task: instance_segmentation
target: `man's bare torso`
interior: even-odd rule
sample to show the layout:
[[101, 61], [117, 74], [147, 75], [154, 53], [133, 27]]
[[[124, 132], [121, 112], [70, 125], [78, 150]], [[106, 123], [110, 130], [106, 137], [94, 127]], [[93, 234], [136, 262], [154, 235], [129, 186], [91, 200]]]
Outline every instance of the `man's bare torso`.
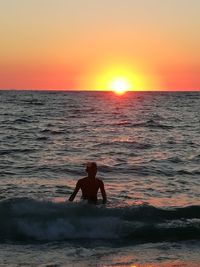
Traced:
[[97, 202], [97, 195], [99, 188], [103, 186], [103, 184], [101, 180], [97, 179], [98, 178], [93, 179], [86, 177], [87, 178], [80, 179], [77, 184], [80, 188], [82, 192], [82, 199], [87, 199], [88, 201]]

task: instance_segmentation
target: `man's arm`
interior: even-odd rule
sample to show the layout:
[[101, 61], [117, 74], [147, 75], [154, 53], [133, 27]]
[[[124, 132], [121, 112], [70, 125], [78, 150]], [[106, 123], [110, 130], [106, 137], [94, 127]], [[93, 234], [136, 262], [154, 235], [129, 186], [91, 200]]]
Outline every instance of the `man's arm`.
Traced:
[[68, 200], [71, 201], [73, 201], [80, 188], [80, 182], [78, 181], [75, 188], [73, 192], [69, 198]]
[[100, 189], [102, 196], [103, 200], [103, 204], [106, 204], [107, 200], [106, 192], [105, 191], [104, 184], [101, 180], [100, 185]]

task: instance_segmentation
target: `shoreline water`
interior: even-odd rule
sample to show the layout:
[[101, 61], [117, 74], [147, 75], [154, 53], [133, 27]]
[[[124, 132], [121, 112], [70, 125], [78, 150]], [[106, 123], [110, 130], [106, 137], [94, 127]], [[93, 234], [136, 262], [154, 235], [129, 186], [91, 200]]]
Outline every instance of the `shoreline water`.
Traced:
[[[47, 245], [19, 245], [8, 244], [4, 246], [0, 245], [0, 262], [1, 266], [18, 266], [57, 267], [87, 267], [85, 266], [108, 267], [114, 266], [121, 267], [178, 267], [199, 267], [199, 251], [196, 246], [192, 242], [188, 243], [169, 243], [143, 244], [130, 247], [118, 248], [98, 247], [94, 247], [95, 243], [90, 247], [70, 246], [63, 243], [58, 243], [54, 242]], [[13, 261], [13, 256], [15, 259], [15, 264]]]

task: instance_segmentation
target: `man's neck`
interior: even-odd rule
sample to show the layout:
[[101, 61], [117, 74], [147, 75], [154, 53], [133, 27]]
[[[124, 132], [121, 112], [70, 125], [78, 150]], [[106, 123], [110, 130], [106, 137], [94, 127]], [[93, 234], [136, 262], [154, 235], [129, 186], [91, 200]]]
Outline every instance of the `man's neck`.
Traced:
[[94, 179], [97, 178], [93, 175], [88, 175], [88, 178], [90, 179]]

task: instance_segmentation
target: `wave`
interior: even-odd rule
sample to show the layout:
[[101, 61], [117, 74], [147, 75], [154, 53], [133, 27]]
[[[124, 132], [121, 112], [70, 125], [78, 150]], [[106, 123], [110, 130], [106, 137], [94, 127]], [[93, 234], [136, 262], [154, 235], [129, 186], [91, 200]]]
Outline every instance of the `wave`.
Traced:
[[200, 206], [191, 206], [179, 208], [157, 208], [152, 206], [144, 205], [125, 207], [105, 207], [101, 205], [97, 206], [81, 203], [58, 203], [47, 201], [39, 201], [27, 198], [15, 198], [0, 201], [0, 211], [1, 215], [0, 226], [0, 242], [11, 241], [36, 242], [43, 242], [63, 240], [73, 241], [88, 240], [104, 240], [113, 242], [119, 241], [122, 245], [128, 242], [152, 242], [170, 240], [177, 241], [175, 240], [200, 239]]
[[200, 175], [200, 170], [196, 170], [188, 171], [183, 169], [176, 172], [180, 175], [190, 175], [195, 176]]
[[115, 139], [112, 141], [99, 143], [94, 145], [94, 147], [100, 147], [100, 148], [105, 146], [109, 146], [111, 147], [115, 146], [115, 147], [117, 146], [121, 148], [123, 144], [123, 147], [134, 149], [139, 149], [143, 150], [152, 148], [153, 146], [154, 145], [147, 143], [143, 143], [134, 141]]
[[113, 123], [113, 125], [120, 126], [134, 126], [132, 123], [126, 120], [122, 120], [124, 121], [118, 121], [120, 122]]
[[22, 104], [32, 105], [41, 106], [45, 105], [45, 103], [40, 101], [37, 99], [28, 99], [26, 100], [24, 99], [20, 101]]
[[33, 122], [33, 118], [29, 117], [25, 118], [27, 117], [21, 117], [23, 118], [18, 118], [13, 121], [13, 123], [23, 124], [26, 123], [32, 123]]
[[134, 127], [139, 128], [137, 127], [141, 128], [139, 127], [149, 128], [153, 128], [164, 129], [162, 130], [167, 129], [172, 129], [175, 127], [171, 125], [161, 124], [160, 122], [153, 119], [149, 119], [149, 120], [141, 122], [129, 124], [131, 126], [129, 127]]
[[136, 122], [136, 123], [131, 122], [124, 120], [126, 121], [122, 121], [115, 123], [114, 123], [111, 125], [118, 126], [124, 126], [132, 128], [152, 128], [156, 129], [156, 128], [165, 130], [165, 129], [169, 130], [167, 129], [172, 129], [175, 127], [171, 125], [162, 124], [159, 122], [152, 119], [149, 120], [140, 122]]
[[57, 135], [67, 133], [63, 130], [56, 130], [44, 129], [40, 131], [41, 133], [48, 134]]
[[145, 123], [145, 124], [146, 127], [153, 128], [169, 129], [173, 129], [174, 127], [170, 125], [162, 124], [159, 122], [152, 119], [151, 119], [149, 120]]
[[19, 149], [21, 148], [13, 148], [11, 149], [0, 149], [0, 155], [7, 155], [17, 153], [24, 153], [26, 154], [31, 153], [36, 151], [36, 149], [23, 148]]

